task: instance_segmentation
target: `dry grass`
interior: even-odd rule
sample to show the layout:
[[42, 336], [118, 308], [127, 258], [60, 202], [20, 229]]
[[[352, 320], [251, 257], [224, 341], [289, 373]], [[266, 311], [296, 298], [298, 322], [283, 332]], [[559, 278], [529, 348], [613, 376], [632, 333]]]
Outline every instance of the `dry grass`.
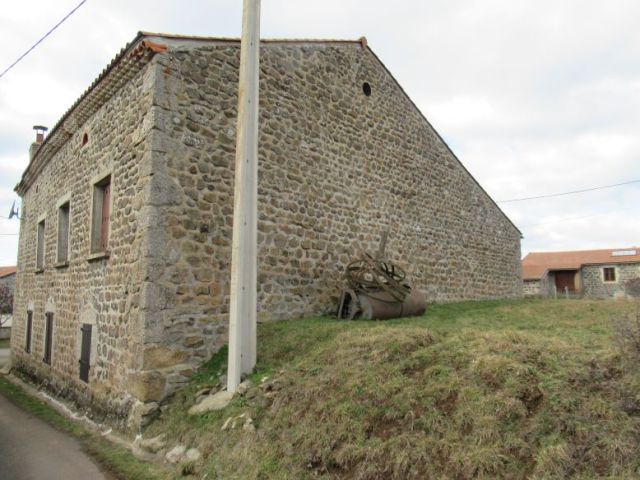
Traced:
[[[610, 318], [623, 314], [629, 305], [607, 301], [538, 301], [469, 303], [431, 307], [424, 317], [386, 322], [339, 322], [329, 319], [311, 319], [262, 325], [259, 332], [259, 363], [255, 381], [268, 374], [271, 393], [254, 386], [245, 397], [238, 398], [224, 411], [189, 418], [184, 413], [193, 402], [193, 392], [224, 368], [224, 354], [213, 360], [185, 391], [175, 397], [168, 412], [146, 432], [146, 436], [165, 431], [175, 439], [206, 452], [206, 459], [194, 468], [209, 478], [228, 478], [469, 479], [638, 478], [640, 470], [640, 406], [640, 374], [623, 369], [621, 357], [611, 345]], [[257, 429], [253, 434], [239, 428], [221, 433], [221, 426], [228, 417], [246, 413], [254, 419]]]

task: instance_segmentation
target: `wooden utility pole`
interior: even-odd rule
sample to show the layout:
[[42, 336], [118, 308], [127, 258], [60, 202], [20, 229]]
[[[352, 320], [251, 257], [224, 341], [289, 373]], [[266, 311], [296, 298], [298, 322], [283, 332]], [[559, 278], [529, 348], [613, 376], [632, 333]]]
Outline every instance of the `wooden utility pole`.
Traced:
[[227, 387], [228, 392], [234, 392], [241, 381], [241, 374], [252, 372], [256, 362], [257, 280], [257, 169], [259, 74], [260, 20], [260, 0], [244, 0], [239, 79], [237, 135], [235, 167], [234, 209], [230, 300], [229, 333], [229, 349]]

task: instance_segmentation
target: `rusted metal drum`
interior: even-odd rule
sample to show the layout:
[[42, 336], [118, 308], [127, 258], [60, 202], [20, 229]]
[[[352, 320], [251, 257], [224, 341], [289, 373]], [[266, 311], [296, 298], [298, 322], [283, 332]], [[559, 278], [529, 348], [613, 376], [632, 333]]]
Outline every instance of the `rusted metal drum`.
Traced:
[[426, 298], [424, 294], [418, 290], [412, 289], [402, 303], [398, 302], [388, 293], [382, 290], [378, 292], [372, 292], [372, 296], [361, 293], [356, 293], [352, 290], [345, 290], [342, 294], [338, 310], [338, 318], [345, 319], [351, 319], [358, 318], [374, 320], [381, 320], [422, 315], [426, 309]]

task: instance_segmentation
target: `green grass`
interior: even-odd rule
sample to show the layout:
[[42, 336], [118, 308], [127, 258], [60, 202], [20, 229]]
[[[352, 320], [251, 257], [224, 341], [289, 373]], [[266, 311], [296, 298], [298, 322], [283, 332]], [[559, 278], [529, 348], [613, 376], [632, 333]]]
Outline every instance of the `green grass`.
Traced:
[[[258, 364], [252, 379], [255, 385], [244, 397], [236, 397], [227, 409], [190, 418], [185, 411], [195, 402], [194, 393], [205, 385], [216, 383], [219, 374], [225, 372], [226, 350], [215, 356], [184, 390], [174, 396], [167, 411], [144, 433], [147, 437], [163, 432], [174, 441], [199, 448], [206, 459], [189, 468], [208, 478], [346, 478], [350, 479], [409, 478], [465, 479], [640, 478], [640, 378], [637, 367], [631, 369], [611, 343], [611, 320], [626, 313], [632, 304], [604, 301], [530, 301], [474, 302], [431, 306], [423, 317], [382, 322], [346, 322], [320, 318], [262, 324], [258, 330]], [[245, 413], [254, 420], [256, 432], [246, 432], [241, 427], [221, 433], [224, 420]], [[259, 387], [261, 377], [269, 375], [270, 393]]]
[[3, 349], [10, 348], [10, 339], [0, 339], [0, 349]]
[[19, 407], [45, 421], [59, 430], [66, 432], [78, 438], [84, 448], [93, 458], [116, 478], [124, 480], [160, 480], [168, 478], [168, 474], [146, 463], [139, 461], [127, 450], [90, 431], [76, 423], [72, 422], [42, 401], [28, 394], [20, 387], [8, 381], [5, 377], [0, 375], [0, 393]]

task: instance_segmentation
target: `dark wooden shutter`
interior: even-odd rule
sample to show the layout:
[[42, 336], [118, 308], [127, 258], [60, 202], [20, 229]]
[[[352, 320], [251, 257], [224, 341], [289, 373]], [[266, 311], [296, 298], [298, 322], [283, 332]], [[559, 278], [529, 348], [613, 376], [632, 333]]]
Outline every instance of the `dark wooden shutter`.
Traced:
[[52, 312], [48, 312], [45, 314], [46, 320], [45, 345], [43, 361], [51, 366], [52, 350], [53, 328], [53, 322], [54, 316]]
[[110, 182], [103, 186], [102, 208], [101, 217], [100, 242], [100, 246], [101, 250], [106, 250], [108, 246], [109, 225], [110, 205], [111, 186]]
[[31, 347], [32, 325], [32, 320], [33, 312], [28, 310], [27, 314], [26, 330], [26, 334], [25, 351], [28, 353], [32, 352], [31, 351]]
[[80, 370], [79, 374], [81, 380], [88, 383], [89, 379], [90, 360], [91, 348], [92, 326], [91, 324], [84, 324], [81, 328], [82, 333], [81, 348], [81, 354], [79, 362], [80, 364]]

